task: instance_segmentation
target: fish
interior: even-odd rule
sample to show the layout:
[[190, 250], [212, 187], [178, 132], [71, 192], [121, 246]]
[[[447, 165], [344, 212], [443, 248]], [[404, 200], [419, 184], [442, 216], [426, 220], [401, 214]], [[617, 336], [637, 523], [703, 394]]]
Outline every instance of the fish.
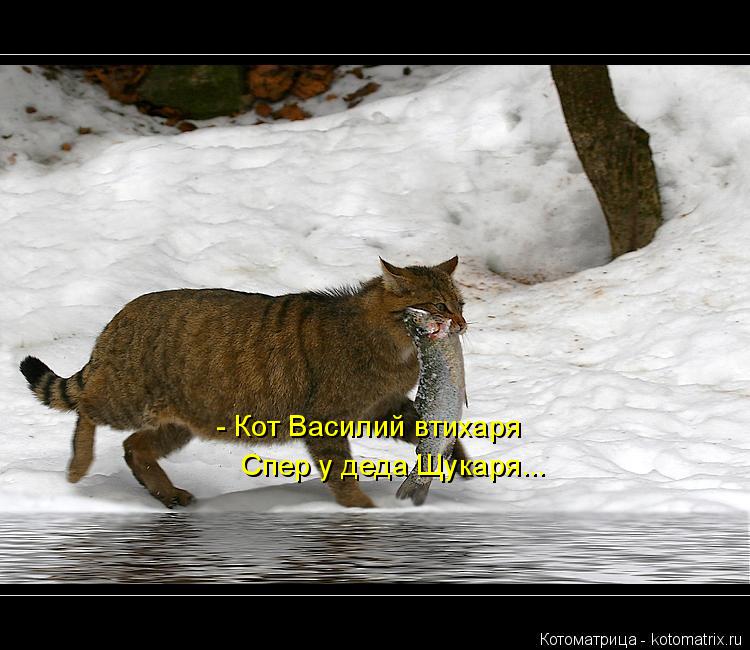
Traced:
[[[450, 320], [418, 308], [407, 308], [404, 313], [404, 320], [417, 349], [420, 371], [417, 392], [414, 402], [415, 408], [423, 421], [458, 422], [462, 419], [463, 405], [467, 403], [463, 355], [459, 333], [450, 331]], [[426, 500], [433, 477], [420, 475], [419, 470], [434, 469], [441, 457], [450, 461], [456, 437], [444, 435], [445, 424], [439, 424], [433, 433], [421, 439], [416, 448], [418, 462], [397, 491], [396, 497], [400, 499], [410, 498], [415, 505], [421, 505]]]

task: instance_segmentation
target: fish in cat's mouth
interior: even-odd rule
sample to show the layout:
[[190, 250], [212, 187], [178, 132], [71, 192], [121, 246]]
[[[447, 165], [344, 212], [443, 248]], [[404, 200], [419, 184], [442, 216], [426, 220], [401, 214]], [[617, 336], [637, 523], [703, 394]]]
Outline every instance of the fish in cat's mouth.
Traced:
[[435, 317], [426, 324], [427, 336], [430, 340], [437, 340], [442, 339], [448, 336], [452, 329], [457, 328], [450, 320], [438, 316]]
[[443, 338], [450, 333], [464, 334], [467, 328], [466, 322], [461, 315], [451, 316], [446, 316], [434, 314], [430, 314], [434, 320], [436, 329], [431, 338]]
[[449, 313], [431, 314], [440, 321], [447, 323], [447, 327], [449, 328], [446, 333], [453, 333], [464, 334], [467, 328], [467, 324], [461, 313], [447, 312]]
[[461, 334], [466, 330], [466, 325], [461, 326], [452, 319], [417, 308], [409, 308], [405, 311], [417, 317], [415, 322], [424, 333], [430, 340], [437, 340], [442, 339], [453, 333], [457, 333]]

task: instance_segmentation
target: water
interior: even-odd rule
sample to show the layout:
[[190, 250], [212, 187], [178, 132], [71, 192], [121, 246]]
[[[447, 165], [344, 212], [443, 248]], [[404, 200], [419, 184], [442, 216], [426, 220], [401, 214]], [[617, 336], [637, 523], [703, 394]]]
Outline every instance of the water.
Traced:
[[7, 517], [0, 523], [0, 582], [121, 582], [125, 583], [178, 582], [202, 583], [219, 582], [461, 582], [484, 583], [535, 582], [665, 582], [748, 583], [749, 577], [748, 523], [746, 517], [706, 516], [613, 517], [511, 516], [494, 513], [407, 513], [261, 514], [229, 513], [218, 514], [172, 513], [160, 515], [66, 515]]

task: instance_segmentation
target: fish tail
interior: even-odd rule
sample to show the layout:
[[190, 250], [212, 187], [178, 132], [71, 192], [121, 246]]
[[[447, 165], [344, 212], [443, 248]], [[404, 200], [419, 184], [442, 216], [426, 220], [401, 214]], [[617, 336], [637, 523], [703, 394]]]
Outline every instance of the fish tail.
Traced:
[[399, 488], [396, 494], [396, 498], [403, 499], [411, 498], [412, 502], [417, 506], [422, 505], [426, 500], [432, 479], [426, 481], [420, 481], [416, 468], [415, 468]]

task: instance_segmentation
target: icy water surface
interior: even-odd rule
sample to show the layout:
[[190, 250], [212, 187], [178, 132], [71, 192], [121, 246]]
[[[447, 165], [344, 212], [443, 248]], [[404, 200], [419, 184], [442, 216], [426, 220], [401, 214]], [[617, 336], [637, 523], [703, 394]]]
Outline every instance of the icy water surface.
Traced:
[[275, 582], [279, 581], [366, 582], [749, 582], [748, 525], [746, 517], [706, 516], [613, 517], [511, 516], [494, 513], [413, 513], [251, 514], [75, 515], [9, 516], [0, 523], [0, 582]]

